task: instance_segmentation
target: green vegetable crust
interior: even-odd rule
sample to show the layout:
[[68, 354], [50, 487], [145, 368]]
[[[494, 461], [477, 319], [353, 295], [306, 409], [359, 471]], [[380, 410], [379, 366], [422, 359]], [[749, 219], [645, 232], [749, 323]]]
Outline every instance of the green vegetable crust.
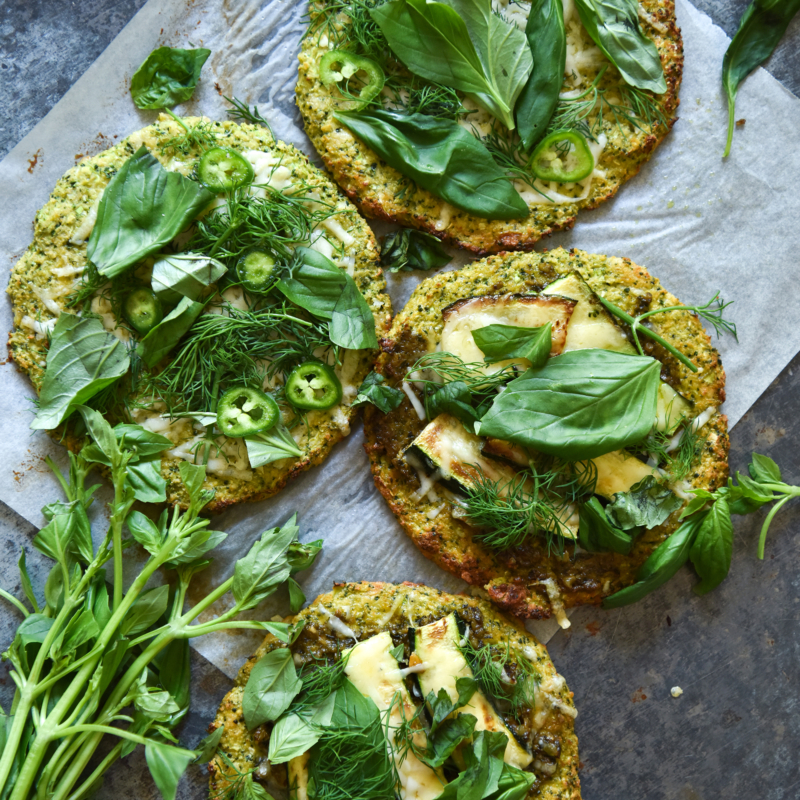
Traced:
[[[297, 667], [317, 659], [329, 659], [354, 643], [352, 639], [338, 638], [321, 607], [329, 610], [354, 632], [361, 641], [388, 629], [397, 643], [408, 634], [408, 627], [418, 627], [457, 611], [469, 626], [473, 643], [480, 639], [482, 644], [510, 644], [512, 659], [526, 647], [535, 652], [534, 665], [540, 676], [536, 711], [546, 711], [531, 738], [534, 743], [540, 735], [560, 739], [561, 751], [555, 772], [550, 778], [539, 774], [528, 796], [550, 800], [579, 800], [581, 796], [578, 772], [578, 746], [571, 716], [560, 711], [558, 705], [574, 708], [571, 693], [558, 675], [544, 647], [517, 622], [507, 618], [482, 599], [450, 595], [413, 583], [394, 584], [363, 582], [336, 585], [331, 593], [320, 596], [293, 619], [306, 621], [306, 627], [291, 647]], [[224, 699], [209, 730], [224, 728], [217, 755], [210, 765], [210, 797], [222, 797], [236, 775], [222, 757], [230, 759], [236, 769], [243, 773], [253, 770], [255, 779], [286, 786], [285, 765], [268, 765], [269, 724], [248, 731], [243, 718], [242, 701], [244, 689], [254, 665], [267, 653], [284, 645], [270, 634], [240, 671], [234, 686]], [[519, 737], [524, 738], [534, 730], [530, 713], [521, 725], [510, 719], [505, 720]]]
[[[588, 197], [575, 203], [530, 205], [530, 215], [522, 219], [503, 221], [482, 219], [450, 206], [426, 190], [414, 185], [382, 160], [333, 116], [337, 109], [335, 91], [323, 85], [319, 78], [319, 61], [328, 48], [320, 46], [320, 34], [311, 28], [301, 45], [297, 100], [307, 133], [336, 181], [367, 217], [383, 219], [430, 232], [444, 241], [484, 254], [513, 249], [529, 250], [546, 234], [573, 227], [579, 210], [595, 208], [616, 193], [621, 184], [633, 177], [663, 139], [675, 121], [683, 63], [682, 39], [676, 24], [673, 0], [642, 0], [639, 4], [641, 29], [657, 46], [668, 87], [659, 105], [669, 124], [638, 130], [621, 119], [619, 126], [611, 118], [605, 121], [603, 131], [609, 140], [597, 166], [607, 174], [604, 179], [594, 177]], [[601, 86], [623, 85], [618, 73], [611, 67]], [[583, 70], [584, 80], [579, 87], [584, 90], [598, 74], [595, 70]], [[326, 4], [312, 1], [310, 8], [312, 24]], [[348, 18], [340, 13], [336, 25], [346, 31]], [[594, 46], [587, 33], [583, 30], [585, 45]]]
[[[553, 579], [566, 607], [600, 603], [602, 598], [634, 582], [637, 570], [656, 546], [677, 528], [679, 511], [637, 539], [629, 555], [581, 552], [573, 557], [569, 546], [564, 558], [548, 554], [544, 540], [537, 537], [520, 547], [499, 552], [481, 545], [473, 535], [473, 529], [452, 515], [450, 502], [432, 521], [427, 515], [442, 504], [412, 498], [420, 484], [416, 473], [399, 455], [425, 427], [406, 398], [398, 408], [385, 415], [370, 407], [365, 414], [365, 441], [375, 482], [409, 536], [428, 558], [473, 585], [485, 587], [489, 597], [503, 609], [524, 618], [548, 618], [554, 611], [544, 580]], [[661, 286], [658, 280], [629, 260], [558, 249], [542, 254], [503, 254], [480, 260], [456, 272], [442, 274], [422, 282], [395, 319], [376, 366], [389, 386], [398, 386], [419, 356], [434, 348], [442, 332], [442, 310], [455, 301], [474, 296], [536, 292], [572, 270], [577, 271], [597, 293], [629, 312], [679, 304], [678, 300]], [[643, 343], [645, 352], [662, 362], [661, 376], [694, 405], [693, 416], [723, 403], [725, 377], [719, 356], [697, 318], [686, 311], [655, 316], [652, 321], [654, 329], [703, 369], [695, 374], [654, 342]], [[690, 488], [716, 489], [727, 480], [729, 443], [726, 417], [716, 412], [701, 431], [708, 437], [686, 481]]]
[[[42, 386], [48, 341], [20, 323], [25, 316], [42, 323], [54, 318], [41, 298], [43, 291], [63, 306], [66, 297], [80, 282], [80, 273], [86, 264], [86, 245], [69, 243], [98, 197], [125, 161], [143, 144], [164, 165], [189, 175], [202, 152], [193, 148], [186, 157], [165, 148], [165, 143], [184, 132], [176, 122], [162, 114], [157, 123], [133, 134], [110, 149], [81, 162], [60, 178], [48, 202], [35, 216], [33, 243], [12, 270], [8, 290], [14, 309], [14, 327], [9, 336], [9, 352], [17, 367], [28, 375], [38, 393]], [[259, 500], [277, 493], [294, 476], [323, 461], [333, 446], [349, 432], [349, 424], [357, 412], [349, 404], [355, 397], [355, 389], [343, 404], [326, 411], [313, 411], [308, 414], [308, 437], [302, 441], [303, 457], [271, 464], [253, 470], [252, 481], [209, 474], [205, 485], [217, 492], [208, 510], [219, 511], [238, 502]], [[236, 149], [270, 151], [280, 156], [296, 181], [315, 184], [323, 202], [347, 204], [333, 183], [292, 146], [274, 140], [267, 129], [255, 125], [227, 122], [208, 122], [220, 145]], [[335, 217], [356, 240], [345, 251], [356, 259], [353, 277], [375, 317], [378, 337], [387, 330], [392, 310], [379, 264], [379, 250], [367, 223], [352, 209]], [[168, 482], [167, 502], [185, 505], [188, 500], [177, 471], [182, 460], [164, 453], [161, 470]], [[365, 349], [345, 361], [347, 383], [357, 388], [369, 372], [374, 354]], [[83, 442], [62, 426], [53, 434], [75, 452]], [[186, 422], [184, 439], [175, 441], [176, 445], [194, 435], [190, 424]], [[189, 127], [203, 121], [197, 117], [184, 120]]]

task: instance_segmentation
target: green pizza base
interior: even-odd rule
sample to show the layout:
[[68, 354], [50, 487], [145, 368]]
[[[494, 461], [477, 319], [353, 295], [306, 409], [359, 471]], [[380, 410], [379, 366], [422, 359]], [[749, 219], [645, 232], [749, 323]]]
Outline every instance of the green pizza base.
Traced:
[[[425, 231], [450, 244], [468, 249], [481, 255], [509, 250], [529, 250], [545, 235], [573, 227], [579, 211], [593, 209], [615, 195], [621, 185], [635, 175], [668, 133], [677, 118], [678, 94], [683, 68], [683, 43], [676, 22], [674, 0], [640, 0], [640, 22], [643, 32], [655, 43], [662, 61], [668, 88], [658, 102], [665, 124], [635, 126], [624, 120], [615, 120], [607, 111], [602, 130], [609, 140], [597, 165], [605, 174], [593, 179], [588, 196], [575, 202], [548, 204], [536, 199], [529, 201], [530, 214], [522, 219], [506, 221], [483, 219], [459, 210], [408, 180], [386, 163], [332, 116], [337, 111], [338, 91], [323, 85], [319, 78], [319, 61], [329, 48], [326, 34], [314, 30], [313, 22], [325, 4], [313, 1], [310, 6], [311, 25], [301, 45], [296, 96], [307, 133], [334, 179], [367, 217], [393, 222]], [[582, 70], [578, 85], [565, 82], [562, 91], [587, 89], [601, 67]], [[611, 88], [622, 85], [622, 79], [610, 63], [600, 86]], [[334, 26], [346, 35], [349, 18], [340, 12]], [[580, 34], [584, 47], [593, 47], [593, 43], [581, 26]]]
[[[166, 144], [184, 132], [177, 122], [162, 113], [157, 123], [134, 133], [111, 148], [76, 165], [59, 180], [48, 201], [35, 217], [33, 242], [12, 270], [7, 291], [13, 304], [14, 327], [9, 336], [9, 352], [17, 367], [28, 375], [38, 393], [41, 389], [48, 346], [47, 336], [30, 328], [33, 323], [49, 325], [69, 293], [79, 285], [86, 263], [86, 243], [75, 244], [73, 240], [101, 193], [122, 164], [143, 144], [166, 168], [190, 174], [203, 151], [195, 147], [184, 153], [176, 152]], [[241, 151], [254, 150], [271, 153], [291, 172], [291, 182], [308, 184], [317, 191], [322, 201], [337, 205], [342, 211], [333, 217], [355, 239], [344, 251], [354, 261], [353, 278], [374, 314], [378, 337], [388, 329], [392, 307], [379, 261], [379, 251], [372, 231], [350, 202], [344, 198], [330, 179], [293, 146], [275, 140], [268, 129], [253, 125], [188, 118], [183, 121], [190, 127], [203, 123], [216, 135], [219, 144]], [[337, 371], [346, 393], [342, 403], [329, 410], [309, 412], [307, 434], [297, 428], [293, 430], [305, 452], [301, 458], [281, 460], [250, 471], [229, 470], [227, 474], [208, 473], [205, 486], [217, 492], [207, 510], [218, 512], [239, 502], [260, 500], [278, 493], [292, 478], [324, 460], [335, 444], [346, 436], [357, 410], [350, 407], [358, 387], [371, 368], [375, 352], [349, 351]], [[184, 505], [189, 501], [179, 476], [180, 457], [171, 457], [166, 451], [162, 459], [162, 474], [167, 481], [167, 503]], [[173, 424], [166, 433], [178, 448], [196, 434], [188, 420], [185, 424]], [[73, 450], [79, 449], [84, 440], [64, 425], [51, 434]], [[144, 416], [137, 413], [133, 421], [142, 423]]]
[[[427, 516], [442, 504], [413, 497], [420, 487], [418, 475], [400, 455], [428, 423], [419, 419], [408, 398], [395, 410], [385, 415], [370, 405], [365, 415], [365, 444], [375, 482], [403, 528], [425, 556], [468, 583], [482, 588], [501, 609], [523, 618], [545, 619], [567, 607], [600, 603], [603, 598], [634, 582], [637, 570], [652, 551], [678, 527], [679, 509], [666, 522], [639, 536], [630, 554], [578, 552], [568, 545], [563, 556], [548, 552], [543, 538], [534, 537], [521, 547], [496, 552], [477, 541], [472, 528], [454, 515], [451, 501], [432, 520]], [[559, 277], [576, 270], [595, 292], [631, 314], [681, 303], [644, 269], [625, 259], [558, 249], [541, 254], [502, 254], [480, 260], [456, 272], [443, 273], [423, 281], [394, 320], [375, 369], [397, 388], [412, 365], [438, 342], [442, 329], [442, 310], [455, 301], [475, 296], [539, 292]], [[653, 341], [641, 336], [645, 352], [662, 362], [662, 378], [693, 404], [695, 416], [710, 408], [718, 409], [725, 397], [725, 376], [721, 361], [697, 316], [682, 311], [651, 318], [653, 329], [693, 360], [700, 370], [695, 374]], [[715, 490], [727, 481], [729, 442], [726, 417], [716, 411], [701, 431], [708, 437], [683, 488]]]
[[[536, 749], [536, 740], [541, 737], [558, 741], [560, 752], [552, 776], [537, 771], [537, 780], [528, 796], [550, 800], [580, 800], [578, 743], [573, 724], [576, 713], [571, 693], [552, 663], [545, 648], [515, 620], [507, 618], [489, 603], [479, 598], [451, 595], [418, 584], [406, 583], [396, 585], [377, 582], [335, 584], [332, 592], [320, 596], [290, 621], [305, 620], [305, 628], [291, 648], [297, 666], [318, 659], [332, 659], [356, 642], [351, 638], [343, 638], [331, 627], [326, 609], [353, 631], [360, 641], [389, 630], [396, 645], [404, 641], [410, 627], [420, 627], [455, 611], [468, 623], [473, 644], [506, 644], [532, 661], [540, 676], [535, 706], [522, 726], [516, 725], [515, 734], [532, 742], [534, 757], [549, 763], [554, 760]], [[264, 654], [285, 645], [269, 634], [257, 651], [242, 667], [233, 687], [223, 700], [209, 731], [225, 728], [217, 753], [209, 765], [211, 797], [221, 796], [235, 780], [237, 774], [226, 761], [242, 774], [254, 769], [253, 779], [267, 786], [287, 787], [286, 765], [269, 765], [268, 758], [270, 723], [249, 731], [245, 725], [241, 706], [244, 689], [253, 666]]]

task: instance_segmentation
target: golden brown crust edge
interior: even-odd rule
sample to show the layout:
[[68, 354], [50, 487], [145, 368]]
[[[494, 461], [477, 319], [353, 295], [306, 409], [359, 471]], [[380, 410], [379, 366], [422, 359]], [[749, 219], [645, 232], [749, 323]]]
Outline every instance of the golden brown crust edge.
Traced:
[[[489, 598], [505, 611], [523, 618], [547, 618], [553, 614], [552, 589], [566, 607], [600, 603], [604, 597], [634, 582], [637, 570], [653, 549], [678, 527], [677, 513], [638, 539], [630, 555], [581, 553], [573, 559], [548, 554], [541, 542], [499, 554], [474, 540], [470, 527], [452, 516], [448, 505], [432, 521], [427, 516], [439, 505], [411, 497], [420, 486], [416, 474], [397, 456], [424, 428], [407, 399], [398, 409], [386, 415], [371, 407], [365, 414], [365, 445], [375, 482], [403, 528], [425, 556], [468, 583], [484, 588]], [[643, 293], [652, 296], [653, 307], [680, 303], [644, 269], [628, 260], [559, 249], [542, 254], [500, 254], [474, 263], [457, 272], [440, 274], [421, 283], [395, 320], [375, 369], [396, 386], [419, 355], [428, 350], [423, 336], [439, 336], [441, 309], [459, 297], [507, 292], [535, 292], [574, 268], [594, 289], [628, 312], [633, 312]], [[720, 359], [697, 317], [685, 311], [654, 318], [654, 327], [702, 366], [702, 372], [694, 374], [661, 349], [644, 346], [665, 365], [662, 372], [685, 397], [693, 401], [695, 414], [721, 405], [725, 396], [725, 376]], [[729, 443], [726, 417], [716, 412], [703, 430], [709, 436], [687, 484], [692, 488], [717, 488], [727, 480]]]

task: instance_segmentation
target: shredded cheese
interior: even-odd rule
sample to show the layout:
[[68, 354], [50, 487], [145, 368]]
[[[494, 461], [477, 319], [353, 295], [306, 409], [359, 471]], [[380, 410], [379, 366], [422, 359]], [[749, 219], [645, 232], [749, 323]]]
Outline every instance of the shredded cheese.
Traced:
[[319, 606], [320, 610], [328, 617], [328, 624], [335, 633], [342, 638], [351, 638], [357, 641], [359, 640], [353, 630], [329, 610], [323, 606]]
[[413, 389], [408, 382], [403, 381], [402, 385], [402, 389], [409, 399], [420, 420], [426, 420], [426, 415], [425, 410], [423, 405], [416, 395]]

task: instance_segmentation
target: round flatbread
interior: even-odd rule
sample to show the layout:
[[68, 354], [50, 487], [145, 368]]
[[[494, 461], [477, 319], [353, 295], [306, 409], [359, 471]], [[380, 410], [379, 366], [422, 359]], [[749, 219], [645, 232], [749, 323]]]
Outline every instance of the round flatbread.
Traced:
[[[561, 97], [584, 102], [589, 95], [585, 94], [602, 70], [606, 70], [597, 87], [603, 91], [602, 119], [596, 112], [602, 106], [598, 102], [588, 119], [593, 123], [595, 171], [579, 183], [516, 184], [530, 210], [528, 217], [509, 221], [484, 219], [458, 209], [405, 178], [332, 116], [347, 103], [335, 88], [323, 85], [320, 79], [320, 58], [332, 48], [362, 53], [364, 49], [352, 36], [352, 19], [348, 14], [349, 4], [323, 0], [310, 3], [311, 24], [301, 46], [297, 100], [309, 136], [336, 181], [367, 217], [388, 220], [429, 232], [447, 242], [483, 254], [515, 249], [528, 250], [546, 234], [572, 227], [580, 210], [592, 209], [613, 196], [623, 183], [634, 176], [675, 123], [683, 64], [682, 41], [672, 0], [643, 0], [638, 4], [641, 30], [656, 44], [664, 69], [667, 91], [653, 100], [639, 117], [632, 110], [625, 83], [585, 32], [572, 0], [564, 3], [567, 34], [567, 69]], [[495, 3], [495, 9], [523, 28], [531, 4], [523, 0], [518, 3]], [[461, 124], [484, 137], [489, 133], [492, 117], [482, 110], [466, 118]], [[351, 0], [361, 20], [364, 16], [361, 0]], [[502, 124], [498, 135], [513, 142]]]
[[[319, 597], [292, 620], [306, 624], [300, 636], [290, 647], [298, 673], [340, 660], [345, 650], [388, 631], [393, 647], [401, 647], [400, 663], [414, 662], [415, 635], [411, 630], [435, 623], [443, 625], [449, 615], [456, 614], [464, 636], [460, 646], [470, 646], [490, 655], [491, 664], [503, 664], [507, 676], [521, 678], [518, 665], [523, 659], [534, 679], [532, 701], [513, 716], [493, 699], [491, 708], [513, 733], [514, 744], [534, 779], [527, 796], [563, 800], [580, 799], [578, 746], [572, 723], [577, 713], [564, 679], [557, 673], [545, 649], [517, 622], [505, 617], [483, 599], [449, 595], [411, 582], [398, 585], [374, 582], [336, 584], [332, 592]], [[246, 780], [248, 775], [277, 795], [289, 783], [285, 765], [269, 763], [268, 756], [272, 723], [265, 723], [249, 731], [244, 721], [243, 696], [254, 665], [267, 654], [285, 645], [270, 634], [252, 658], [243, 666], [231, 691], [226, 695], [209, 730], [224, 729], [215, 758], [210, 765], [210, 796], [219, 797], [237, 781]], [[411, 672], [424, 687], [426, 666], [417, 660]], [[422, 700], [412, 679], [405, 684], [418, 703]], [[292, 782], [291, 796], [302, 800], [306, 793]], [[352, 673], [350, 677], [365, 695], [370, 689]]]
[[[498, 550], [485, 544], [485, 537], [463, 517], [461, 499], [445, 490], [429, 495], [430, 481], [405, 459], [406, 450], [429, 424], [407, 399], [387, 415], [370, 406], [365, 416], [366, 447], [377, 486], [404, 529], [424, 555], [467, 582], [485, 589], [490, 599], [506, 611], [524, 618], [547, 618], [554, 614], [564, 622], [563, 607], [595, 603], [634, 582], [637, 570], [654, 548], [678, 528], [681, 502], [665, 521], [638, 535], [628, 555], [612, 552], [587, 552], [567, 543], [562, 555], [541, 536], [528, 536], [520, 545]], [[533, 297], [561, 278], [579, 276], [592, 290], [630, 314], [680, 304], [655, 278], [630, 260], [558, 249], [542, 254], [503, 254], [480, 260], [460, 270], [431, 277], [418, 286], [404, 309], [396, 316], [376, 366], [391, 385], [399, 388], [418, 359], [439, 346], [443, 330], [443, 311], [468, 298]], [[697, 316], [683, 310], [649, 318], [654, 330], [693, 360], [700, 370], [693, 373], [659, 345], [641, 335], [644, 351], [661, 362], [662, 389], [687, 425], [690, 418], [700, 427], [678, 480], [670, 486], [681, 500], [689, 500], [691, 488], [714, 490], [727, 480], [729, 443], [726, 417], [717, 411], [725, 398], [725, 376], [719, 357]], [[648, 465], [625, 454], [624, 469], [636, 467], [640, 472], [605, 493], [608, 500], [650, 472]], [[609, 319], [612, 337], [618, 337], [627, 346], [625, 330]], [[583, 316], [584, 321], [605, 312], [601, 309]], [[506, 453], [495, 449], [490, 458], [499, 455], [502, 462]], [[554, 323], [554, 343], [558, 325]]]
[[[19, 369], [27, 373], [38, 393], [42, 388], [49, 340], [58, 316], [66, 311], [97, 316], [105, 329], [128, 344], [139, 336], [123, 319], [114, 291], [102, 285], [81, 304], [70, 308], [70, 298], [87, 286], [87, 246], [103, 191], [122, 165], [143, 146], [169, 171], [191, 176], [203, 152], [211, 146], [226, 147], [246, 155], [254, 166], [256, 183], [264, 183], [318, 213], [310, 234], [316, 249], [332, 258], [339, 267], [348, 271], [374, 316], [378, 337], [388, 326], [391, 310], [373, 233], [350, 202], [343, 198], [335, 185], [296, 148], [274, 139], [270, 131], [262, 126], [188, 118], [183, 121], [195, 138], [189, 137], [178, 122], [162, 114], [158, 122], [137, 132], [102, 153], [82, 161], [61, 178], [46, 205], [37, 213], [33, 242], [12, 271], [8, 289], [14, 309], [14, 327], [9, 338], [9, 352]], [[206, 487], [216, 491], [208, 510], [219, 511], [238, 502], [259, 500], [275, 494], [293, 477], [324, 460], [334, 444], [348, 434], [355, 411], [351, 406], [358, 387], [369, 370], [375, 354], [370, 350], [343, 350], [340, 362], [333, 367], [343, 389], [341, 402], [326, 410], [298, 415], [282, 404], [283, 416], [301, 453], [252, 469], [242, 439], [221, 438], [207, 468]], [[169, 418], [163, 403], [148, 407], [148, 397], [124, 395], [131, 375], [123, 379], [123, 390], [111, 420], [135, 422], [168, 437], [175, 445], [163, 454], [160, 471], [167, 482], [167, 502], [185, 504], [188, 499], [178, 471], [182, 460], [193, 460], [203, 431], [199, 422], [190, 418]], [[239, 287], [223, 291], [220, 308], [246, 309], [254, 307]], [[71, 449], [78, 449], [84, 439], [74, 433], [74, 426], [65, 425], [55, 432]], [[134, 271], [148, 286], [152, 257]], [[286, 375], [281, 374], [265, 387], [268, 391], [280, 386]], [[214, 206], [225, 206], [221, 199]]]

